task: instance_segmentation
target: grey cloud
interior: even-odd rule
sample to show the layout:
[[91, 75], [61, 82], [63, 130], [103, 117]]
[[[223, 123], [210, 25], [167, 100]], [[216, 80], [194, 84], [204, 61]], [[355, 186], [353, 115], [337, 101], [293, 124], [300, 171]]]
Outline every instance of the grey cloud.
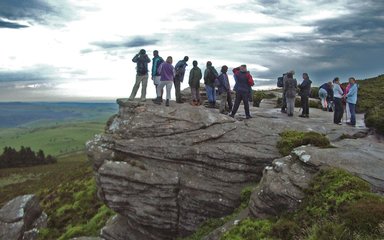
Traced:
[[[89, 43], [92, 45], [102, 49], [108, 51], [109, 54], [115, 55], [117, 54], [116, 50], [124, 50], [130, 48], [142, 48], [146, 46], [149, 46], [157, 44], [160, 40], [151, 38], [140, 37], [141, 36], [137, 37], [126, 39], [119, 41], [100, 41]], [[98, 51], [98, 49], [94, 49], [88, 48], [83, 50], [80, 52], [84, 54], [92, 52], [97, 51]]]
[[3, 20], [0, 19], [0, 28], [9, 28], [16, 29], [29, 27], [26, 25], [16, 23]]
[[[26, 0], [21, 1], [9, 0], [2, 0], [0, 3], [0, 18], [11, 20], [13, 21], [22, 20], [33, 23], [36, 23], [53, 26], [59, 26], [69, 20], [74, 19], [76, 15], [74, 10], [71, 6], [66, 0], [58, 2], [47, 1], [41, 0]], [[14, 28], [14, 25], [9, 25], [13, 28]]]

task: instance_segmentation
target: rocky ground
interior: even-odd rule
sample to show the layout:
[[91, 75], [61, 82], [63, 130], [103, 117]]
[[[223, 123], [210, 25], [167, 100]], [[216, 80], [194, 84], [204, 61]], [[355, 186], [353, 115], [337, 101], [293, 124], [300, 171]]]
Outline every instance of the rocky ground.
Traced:
[[[277, 100], [263, 100], [259, 108], [251, 107], [252, 119], [246, 120], [242, 105], [234, 119], [218, 113], [218, 109], [208, 109], [202, 106], [196, 107], [187, 103], [179, 104], [172, 102], [170, 107], [154, 105], [150, 100], [145, 103], [118, 99], [119, 113], [109, 121], [105, 134], [96, 137], [87, 143], [88, 156], [93, 163], [99, 191], [99, 197], [117, 214], [102, 231], [101, 237], [105, 239], [172, 239], [189, 235], [206, 219], [230, 214], [240, 203], [240, 191], [244, 187], [261, 181], [251, 198], [249, 215], [259, 217], [278, 215], [281, 211], [297, 207], [304, 195], [302, 191], [319, 168], [326, 166], [340, 167], [358, 175], [372, 184], [374, 191], [384, 192], [384, 151], [382, 139], [368, 134], [369, 130], [364, 126], [363, 115], [358, 115], [357, 127], [333, 124], [333, 114], [316, 109], [310, 109], [310, 118], [300, 118], [296, 108], [294, 117], [289, 117], [274, 106]], [[325, 134], [335, 148], [323, 149], [307, 146], [297, 149], [289, 156], [284, 157], [279, 154], [276, 144], [283, 130], [313, 131]], [[217, 235], [206, 239], [217, 239]]]

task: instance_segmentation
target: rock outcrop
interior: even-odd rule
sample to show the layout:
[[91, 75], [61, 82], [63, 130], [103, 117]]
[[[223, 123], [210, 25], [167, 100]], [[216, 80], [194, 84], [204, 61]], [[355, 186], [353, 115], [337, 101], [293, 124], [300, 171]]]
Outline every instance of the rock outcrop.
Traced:
[[[202, 106], [194, 107], [187, 104], [178, 105], [172, 102], [170, 107], [118, 99], [119, 112], [109, 120], [104, 134], [97, 136], [87, 143], [87, 153], [94, 167], [99, 197], [118, 214], [111, 219], [103, 229], [101, 237], [107, 240], [168, 239], [189, 235], [207, 218], [220, 217], [232, 212], [240, 204], [240, 192], [243, 187], [259, 181], [264, 173], [260, 184], [252, 196], [250, 204], [250, 215], [260, 217], [274, 216], [284, 211], [295, 210], [304, 196], [302, 189], [307, 187], [310, 180], [320, 167], [326, 165], [344, 168], [361, 176], [372, 184], [377, 191], [382, 191], [383, 187], [382, 143], [373, 142], [364, 144], [365, 140], [351, 140], [344, 137], [366, 137], [369, 131], [363, 125], [362, 115], [358, 115], [358, 126], [354, 128], [345, 125], [341, 126], [332, 123], [332, 114], [311, 108], [311, 119], [290, 118], [280, 113], [279, 109], [265, 108], [251, 108], [252, 119], [245, 120], [241, 108], [235, 119], [218, 113], [217, 109], [207, 109]], [[298, 149], [291, 156], [281, 157], [276, 148], [280, 133], [286, 130], [315, 131], [326, 135], [336, 148], [320, 149], [308, 146]], [[364, 157], [365, 163], [372, 162], [372, 170], [357, 159]], [[350, 158], [352, 154], [357, 154], [355, 159], [350, 164]], [[365, 146], [359, 152], [357, 146]], [[331, 154], [339, 159], [329, 158]], [[372, 158], [367, 160], [367, 153]]]
[[357, 175], [371, 184], [372, 190], [380, 193], [384, 193], [384, 151], [383, 144], [374, 140], [367, 138], [362, 139], [346, 139], [332, 143], [334, 148], [321, 148], [310, 146], [302, 146], [297, 148], [292, 151], [291, 155], [283, 158], [274, 160], [272, 166], [265, 168], [262, 179], [257, 189], [252, 193], [250, 204], [250, 211], [253, 216], [259, 218], [277, 216], [283, 212], [296, 210], [298, 206], [305, 196], [303, 190], [306, 189], [314, 174], [320, 169], [326, 167], [333, 167], [340, 168]]
[[0, 210], [0, 239], [9, 240], [30, 240], [37, 239], [38, 229], [46, 226], [47, 220], [47, 216], [42, 210], [40, 206], [38, 198], [34, 195], [24, 195], [15, 198], [4, 205]]
[[149, 103], [141, 103], [118, 100], [119, 113], [109, 121], [105, 134], [98, 136], [87, 144], [89, 158], [93, 161], [96, 174], [99, 196], [110, 208], [117, 212], [118, 216], [111, 220], [103, 230], [102, 236], [106, 239], [172, 239], [178, 236], [185, 236], [193, 232], [199, 224], [208, 218], [222, 216], [232, 212], [240, 204], [240, 192], [243, 187], [260, 180], [263, 169], [279, 156], [275, 144], [279, 135], [270, 133], [269, 127], [257, 128], [249, 121], [237, 121], [214, 110], [184, 104], [179, 107], [169, 107], [159, 106]]

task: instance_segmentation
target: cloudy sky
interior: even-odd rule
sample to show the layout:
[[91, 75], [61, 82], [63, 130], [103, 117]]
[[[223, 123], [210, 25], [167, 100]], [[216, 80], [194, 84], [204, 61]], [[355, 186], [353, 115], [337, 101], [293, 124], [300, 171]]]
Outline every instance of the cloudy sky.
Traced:
[[[161, 1], [93, 0], [0, 0], [0, 101], [67, 100], [98, 100], [128, 97], [135, 80], [135, 64], [130, 60], [142, 48], [146, 49], [152, 59], [152, 51], [157, 49], [162, 57], [172, 56], [177, 61], [188, 55], [191, 60], [197, 60], [204, 71], [206, 61], [211, 60], [218, 71], [223, 64], [233, 67], [246, 63], [253, 76], [257, 87], [275, 86], [276, 78], [282, 73], [294, 68], [297, 78], [301, 82], [301, 72], [308, 72], [315, 86], [339, 76], [344, 82], [350, 75], [362, 79], [383, 74], [384, 38], [384, 2], [380, 0], [207, 0], [182, 1], [166, 0]], [[156, 95], [151, 79], [148, 86], [149, 97]]]

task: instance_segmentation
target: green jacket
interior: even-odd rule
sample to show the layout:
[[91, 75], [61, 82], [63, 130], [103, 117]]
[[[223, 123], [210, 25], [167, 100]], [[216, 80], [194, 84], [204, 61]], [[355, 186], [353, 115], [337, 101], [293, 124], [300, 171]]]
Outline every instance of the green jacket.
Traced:
[[190, 71], [189, 78], [189, 86], [192, 88], [199, 88], [200, 86], [200, 81], [202, 78], [202, 73], [200, 68], [196, 66], [197, 67], [193, 67]]

